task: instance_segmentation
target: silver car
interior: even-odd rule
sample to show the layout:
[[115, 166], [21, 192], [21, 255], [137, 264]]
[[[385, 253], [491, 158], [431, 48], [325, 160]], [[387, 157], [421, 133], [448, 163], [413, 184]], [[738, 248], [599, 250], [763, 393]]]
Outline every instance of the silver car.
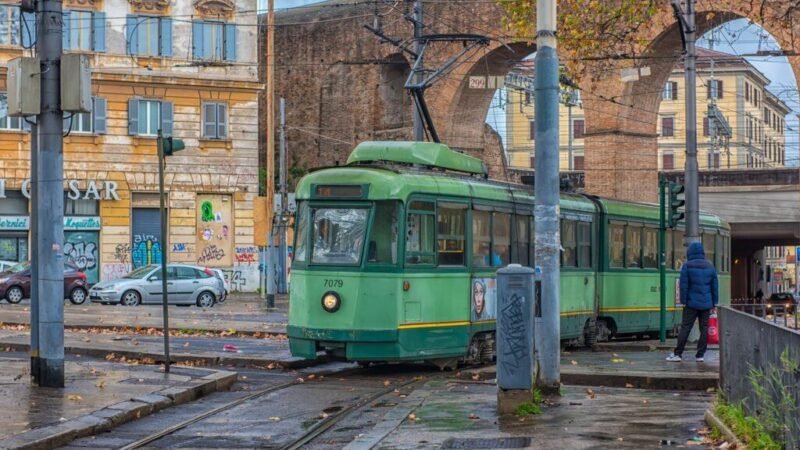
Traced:
[[[132, 271], [123, 278], [111, 281], [106, 281], [95, 284], [89, 291], [89, 297], [91, 302], [106, 304], [119, 304], [129, 306], [135, 306], [141, 304], [162, 304], [162, 290], [161, 265], [147, 265]], [[221, 283], [211, 270], [189, 265], [169, 264], [167, 268], [167, 281], [168, 303], [179, 305], [195, 305], [206, 308], [214, 305], [224, 294]]]

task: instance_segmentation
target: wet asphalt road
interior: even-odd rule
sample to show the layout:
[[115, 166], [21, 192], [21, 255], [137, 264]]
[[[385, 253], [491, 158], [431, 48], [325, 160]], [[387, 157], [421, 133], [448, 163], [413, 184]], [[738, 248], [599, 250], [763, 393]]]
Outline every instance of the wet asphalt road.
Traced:
[[[303, 382], [272, 392], [200, 421], [149, 444], [145, 448], [251, 448], [278, 449], [292, 443], [321, 421], [349, 406], [386, 391], [391, 391], [344, 416], [342, 420], [312, 442], [303, 447], [318, 450], [340, 449], [361, 433], [372, 428], [392, 407], [420, 383], [413, 383], [416, 377], [437, 376], [440, 372], [421, 366], [394, 366], [374, 367], [362, 370], [346, 364], [328, 364], [298, 372], [273, 371], [250, 369], [236, 369], [239, 373], [239, 380], [229, 392], [220, 392], [188, 404], [167, 409], [139, 420], [122, 425], [107, 433], [74, 441], [65, 449], [95, 449], [119, 448], [151, 434], [269, 386], [275, 386], [301, 378]], [[343, 371], [337, 374], [323, 374], [332, 371]], [[413, 382], [405, 387], [398, 385]]]

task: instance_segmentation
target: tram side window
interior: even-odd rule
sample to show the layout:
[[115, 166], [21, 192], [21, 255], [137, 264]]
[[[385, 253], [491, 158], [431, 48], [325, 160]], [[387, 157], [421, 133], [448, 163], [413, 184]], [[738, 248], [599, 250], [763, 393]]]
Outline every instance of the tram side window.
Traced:
[[703, 247], [705, 254], [705, 258], [709, 261], [718, 269], [720, 269], [716, 262], [715, 257], [715, 235], [707, 232], [702, 232], [702, 241]]
[[498, 267], [503, 266], [508, 264], [510, 260], [511, 248], [511, 215], [507, 213], [498, 213], [494, 213], [493, 232], [492, 267]]
[[587, 222], [580, 222], [577, 224], [578, 238], [578, 266], [582, 268], [592, 268], [591, 238], [591, 223]]
[[563, 252], [562, 251], [561, 265], [564, 267], [577, 267], [577, 253], [576, 230], [576, 223], [572, 220], [562, 219], [561, 224], [561, 237]]
[[644, 227], [643, 254], [643, 268], [658, 268], [658, 230], [655, 228]]
[[295, 242], [294, 256], [293, 260], [296, 262], [306, 262], [307, 247], [306, 243], [307, 237], [309, 216], [308, 218], [308, 206], [307, 202], [300, 202], [296, 213], [297, 223], [295, 234], [296, 237]]
[[460, 204], [454, 204], [440, 203], [438, 210], [438, 252], [439, 256], [438, 265], [465, 265], [465, 237], [466, 205]]
[[411, 264], [435, 264], [435, 208], [433, 203], [427, 202], [416, 201], [410, 203], [407, 224], [406, 247], [406, 263]]
[[625, 233], [624, 225], [620, 224], [609, 224], [609, 233], [610, 237], [609, 241], [610, 245], [610, 267], [623, 268], [624, 266]]
[[674, 257], [673, 268], [676, 270], [680, 270], [685, 262], [686, 260], [686, 248], [683, 243], [684, 230], [672, 230], [674, 246]]
[[472, 214], [472, 262], [474, 267], [489, 267], [491, 242], [490, 227], [491, 223], [490, 212], [486, 211], [474, 210]]
[[717, 255], [718, 261], [716, 265], [718, 271], [722, 272], [726, 272], [725, 263], [725, 255], [724, 240], [724, 236], [717, 234], [715, 237], [717, 251]]
[[626, 268], [641, 268], [641, 252], [642, 230], [641, 225], [632, 224], [628, 224], [626, 228]]
[[399, 206], [398, 202], [377, 202], [375, 208], [375, 213], [367, 249], [367, 262], [370, 264], [397, 264], [397, 258], [398, 228]]
[[530, 266], [528, 250], [529, 240], [529, 226], [530, 216], [514, 216], [514, 230], [512, 254], [512, 263], [518, 263], [524, 266]]

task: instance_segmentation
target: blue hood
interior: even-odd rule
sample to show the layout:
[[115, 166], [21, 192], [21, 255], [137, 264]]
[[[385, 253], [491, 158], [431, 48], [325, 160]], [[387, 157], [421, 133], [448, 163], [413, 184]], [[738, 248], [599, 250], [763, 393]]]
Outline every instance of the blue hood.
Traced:
[[694, 242], [690, 244], [690, 245], [687, 251], [687, 259], [691, 261], [692, 260], [704, 260], [705, 258], [702, 243], [698, 242]]

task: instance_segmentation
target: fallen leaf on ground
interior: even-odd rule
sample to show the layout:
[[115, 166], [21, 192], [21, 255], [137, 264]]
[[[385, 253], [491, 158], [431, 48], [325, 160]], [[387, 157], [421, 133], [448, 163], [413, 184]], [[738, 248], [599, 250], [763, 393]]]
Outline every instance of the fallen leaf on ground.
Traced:
[[624, 441], [624, 438], [623, 437], [619, 437], [618, 439], [617, 437], [617, 441]]
[[78, 401], [82, 400], [82, 397], [80, 395], [76, 394], [68, 394], [67, 399], [73, 401]]
[[91, 342], [91, 339], [87, 337], [84, 337], [83, 340], [83, 342]]
[[281, 418], [277, 416], [274, 416], [270, 417], [271, 422], [272, 421], [276, 421], [276, 422], [281, 420]]
[[315, 374], [312, 374], [308, 375], [306, 379], [311, 380], [315, 379], [316, 377], [316, 375]]
[[616, 357], [620, 356], [616, 353], [612, 353], [612, 356], [616, 358]]
[[625, 386], [627, 388], [634, 388], [634, 385], [630, 384], [631, 383], [626, 383]]
[[480, 374], [476, 373], [471, 376], [472, 380], [476, 380], [474, 381], [480, 380]]
[[416, 421], [417, 419], [416, 415], [412, 413], [413, 414], [409, 414], [408, 419], [412, 421]]
[[387, 387], [392, 384], [390, 380], [384, 380], [383, 384], [386, 388]]
[[328, 415], [330, 414], [328, 414], [324, 412], [322, 412], [320, 416], [323, 420], [324, 419], [330, 416]]
[[585, 392], [590, 399], [594, 399], [596, 396], [592, 389], [588, 388], [587, 388]]
[[106, 382], [105, 380], [102, 380], [95, 384], [96, 388], [103, 389]]
[[468, 418], [472, 420], [476, 420], [480, 419], [480, 417], [473, 413], [468, 416]]
[[574, 365], [578, 365], [578, 362], [574, 360], [571, 360], [571, 364]]
[[295, 380], [297, 381], [295, 382], [302, 383], [305, 381], [303, 378], [299, 377]]
[[613, 363], [621, 363], [625, 361], [624, 359], [619, 358], [615, 358], [610, 361]]
[[190, 342], [187, 341], [183, 346], [184, 347], [188, 347], [190, 346]]

